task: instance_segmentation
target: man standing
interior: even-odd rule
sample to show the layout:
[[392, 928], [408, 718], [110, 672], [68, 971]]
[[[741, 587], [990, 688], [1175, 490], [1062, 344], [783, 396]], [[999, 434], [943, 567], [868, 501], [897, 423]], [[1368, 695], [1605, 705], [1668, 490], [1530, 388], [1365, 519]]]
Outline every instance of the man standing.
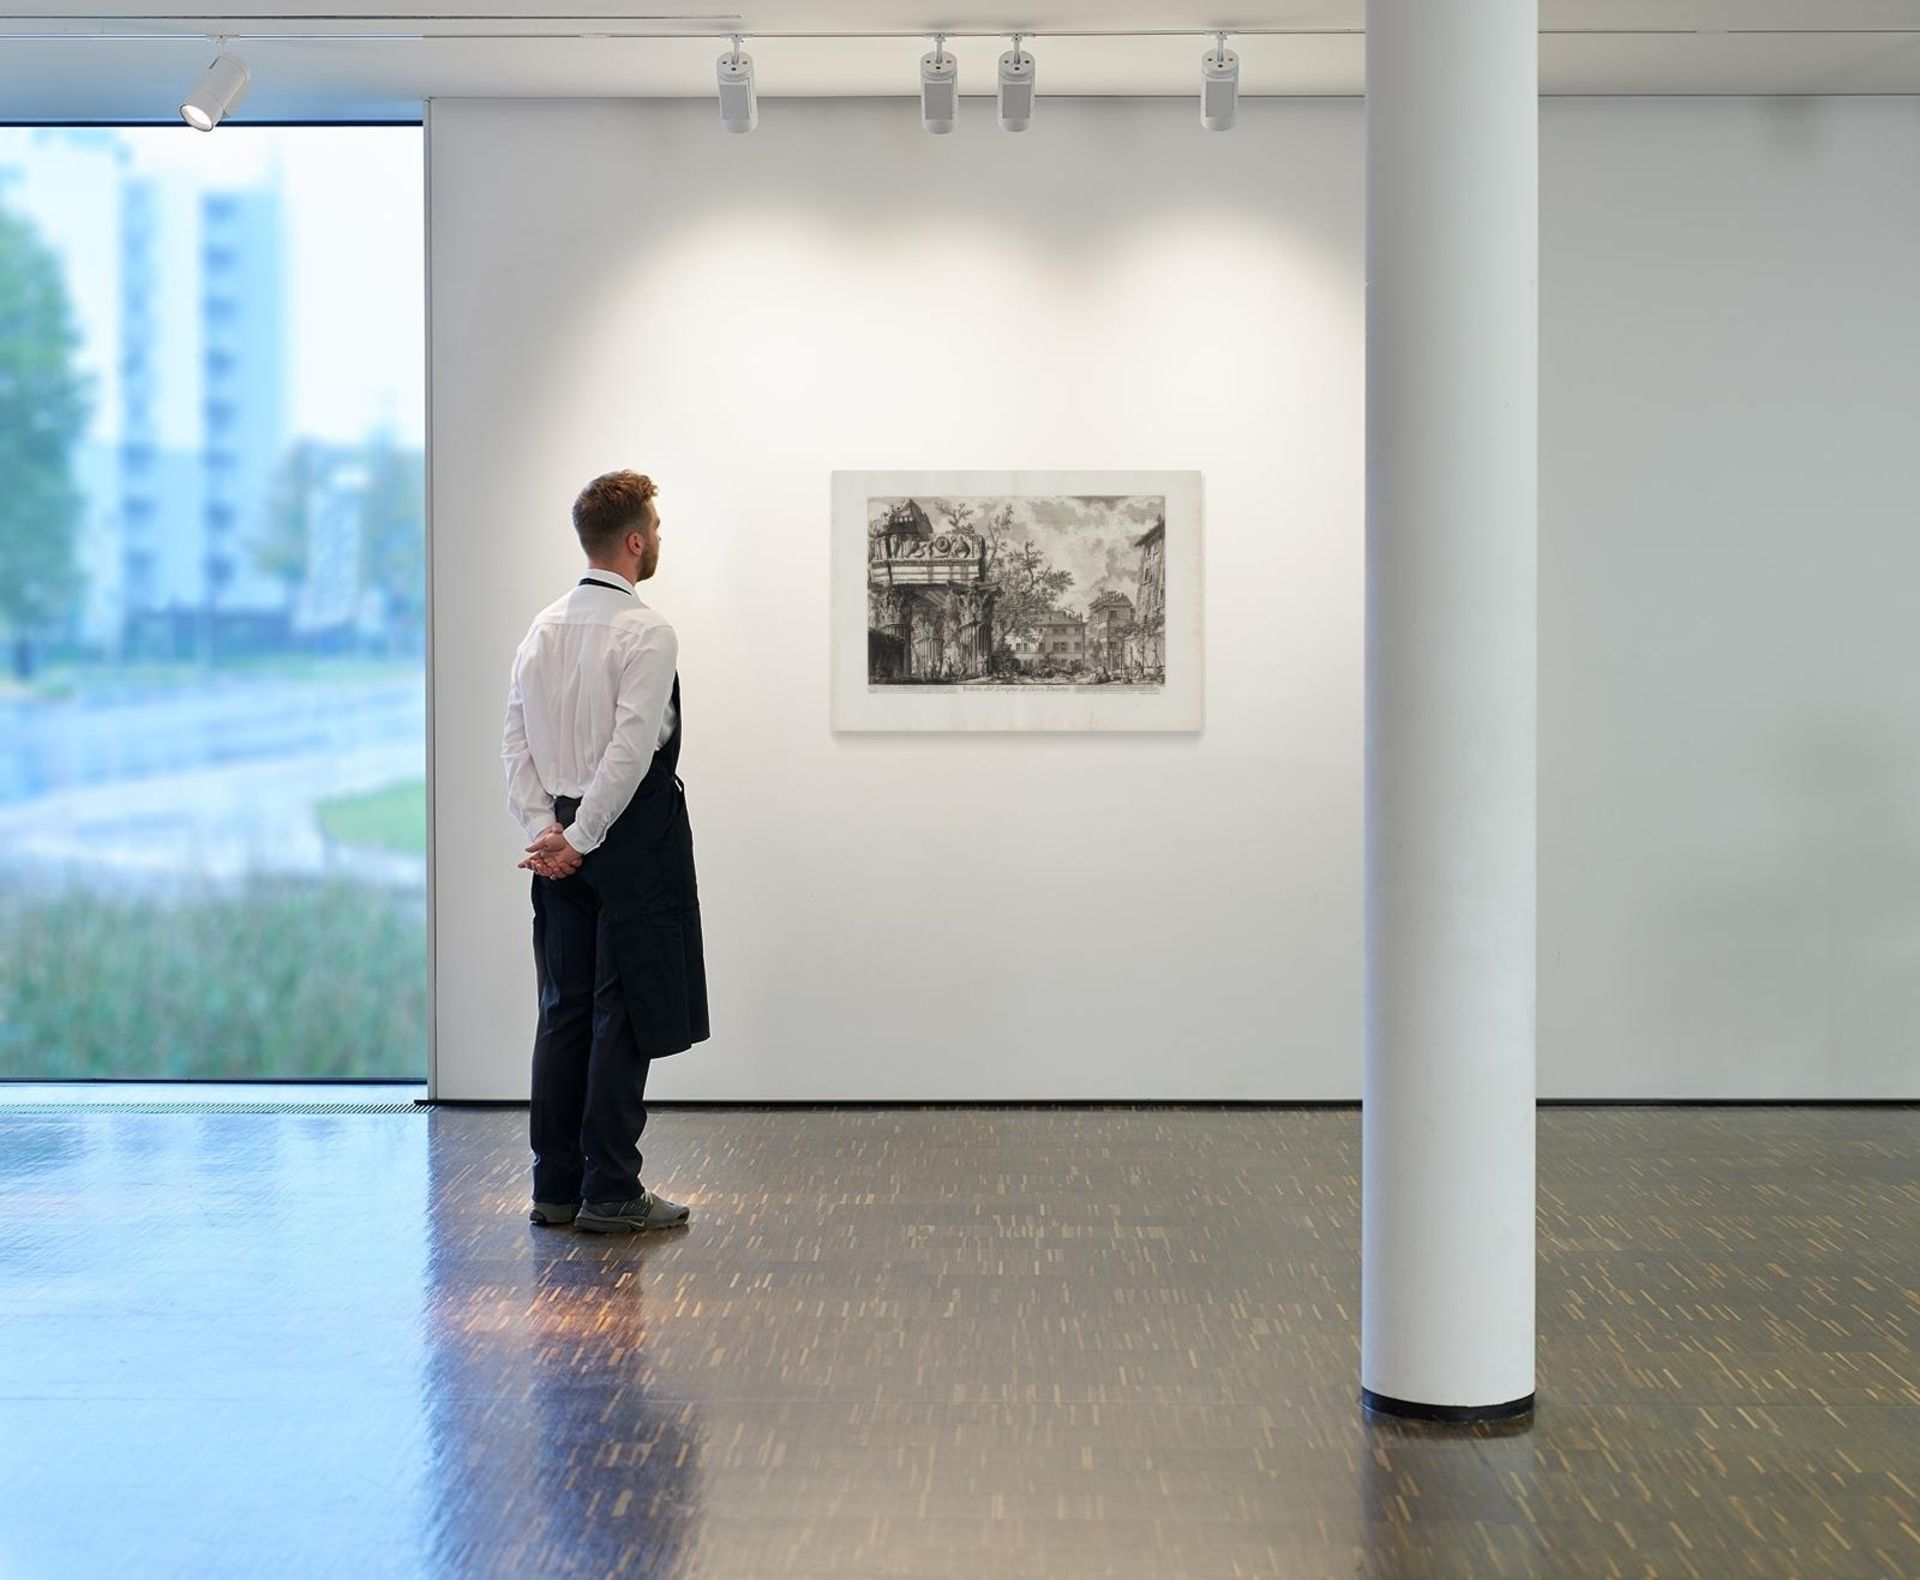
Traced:
[[514, 658], [503, 743], [511, 810], [531, 841], [521, 867], [531, 870], [539, 1007], [532, 1073], [533, 1223], [619, 1233], [684, 1224], [689, 1210], [649, 1191], [640, 1180], [645, 1085], [651, 1060], [682, 1051], [710, 1035], [691, 830], [677, 764], [682, 740], [676, 633], [663, 617], [638, 599], [636, 585], [655, 575], [660, 551], [660, 520], [651, 479], [622, 470], [593, 479], [573, 503], [573, 522], [589, 565], [583, 581], [537, 617]]

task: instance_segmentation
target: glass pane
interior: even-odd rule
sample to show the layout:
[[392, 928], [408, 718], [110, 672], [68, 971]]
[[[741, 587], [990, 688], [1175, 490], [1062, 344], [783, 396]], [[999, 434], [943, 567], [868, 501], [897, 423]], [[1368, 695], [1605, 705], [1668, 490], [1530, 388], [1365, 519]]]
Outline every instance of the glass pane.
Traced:
[[207, 136], [185, 128], [0, 128], [0, 1077], [423, 1077], [426, 1040], [422, 149], [420, 128], [226, 128]]

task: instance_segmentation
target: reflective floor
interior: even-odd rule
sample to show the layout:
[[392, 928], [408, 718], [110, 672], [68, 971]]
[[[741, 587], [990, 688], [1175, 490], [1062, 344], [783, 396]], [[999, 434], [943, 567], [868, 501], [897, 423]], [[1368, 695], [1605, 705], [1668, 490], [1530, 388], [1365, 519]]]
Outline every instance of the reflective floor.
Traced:
[[695, 1209], [690, 1228], [646, 1239], [600, 1239], [525, 1223], [523, 1113], [139, 1113], [40, 1106], [0, 1109], [0, 1576], [456, 1576], [1397, 1576], [1912, 1577], [1920, 1574], [1920, 1111], [1880, 1110], [1546, 1110], [1541, 1119], [1540, 1411], [1530, 1429], [1479, 1432], [1370, 1423], [1357, 1408], [1358, 1115], [1280, 1110], [658, 1110], [647, 1138], [649, 1181]]

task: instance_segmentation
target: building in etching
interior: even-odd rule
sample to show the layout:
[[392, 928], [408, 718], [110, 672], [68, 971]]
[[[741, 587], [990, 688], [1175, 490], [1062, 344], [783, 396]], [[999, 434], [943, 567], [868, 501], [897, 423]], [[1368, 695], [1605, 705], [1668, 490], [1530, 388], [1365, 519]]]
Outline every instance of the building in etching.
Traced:
[[1038, 650], [1033, 660], [1035, 667], [1068, 670], [1084, 667], [1087, 654], [1087, 623], [1085, 617], [1062, 610], [1049, 610], [1035, 619], [1035, 641]]
[[1087, 662], [1094, 668], [1110, 672], [1117, 672], [1129, 667], [1131, 639], [1135, 622], [1134, 602], [1119, 591], [1109, 590], [1098, 595], [1089, 606], [1087, 620]]
[[1151, 676], [1163, 679], [1165, 670], [1165, 520], [1163, 516], [1133, 545], [1141, 551], [1135, 624], [1129, 655]]
[[868, 684], [955, 683], [981, 679], [989, 674], [993, 649], [993, 592], [986, 579], [987, 546], [982, 536], [962, 531], [936, 531], [925, 509], [913, 499], [889, 504], [869, 527], [868, 613]]

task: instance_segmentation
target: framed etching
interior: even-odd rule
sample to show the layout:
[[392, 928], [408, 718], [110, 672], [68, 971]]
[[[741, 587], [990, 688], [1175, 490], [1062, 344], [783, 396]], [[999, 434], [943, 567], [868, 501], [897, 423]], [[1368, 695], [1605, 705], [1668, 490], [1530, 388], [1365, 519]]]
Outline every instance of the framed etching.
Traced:
[[837, 472], [833, 474], [832, 727], [844, 731], [1199, 731], [1202, 726], [1201, 487], [1198, 472]]

